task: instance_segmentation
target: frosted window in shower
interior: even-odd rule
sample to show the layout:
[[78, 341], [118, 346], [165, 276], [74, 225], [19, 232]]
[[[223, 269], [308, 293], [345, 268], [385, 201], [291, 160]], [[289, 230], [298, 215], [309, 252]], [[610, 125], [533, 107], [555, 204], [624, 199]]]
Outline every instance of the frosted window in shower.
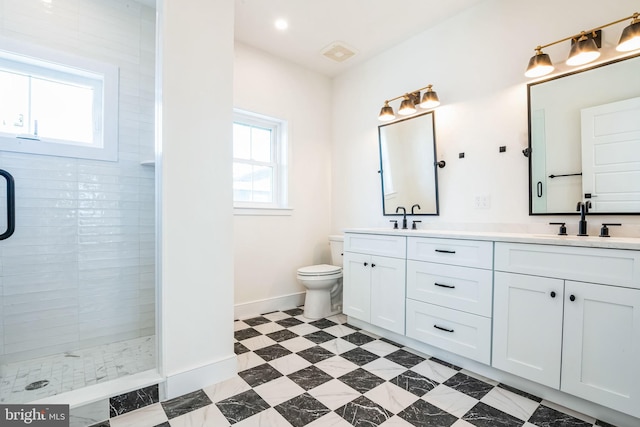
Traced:
[[0, 40], [0, 139], [0, 150], [18, 152], [113, 161], [117, 160], [117, 132], [118, 72], [117, 67], [65, 55], [35, 46]]

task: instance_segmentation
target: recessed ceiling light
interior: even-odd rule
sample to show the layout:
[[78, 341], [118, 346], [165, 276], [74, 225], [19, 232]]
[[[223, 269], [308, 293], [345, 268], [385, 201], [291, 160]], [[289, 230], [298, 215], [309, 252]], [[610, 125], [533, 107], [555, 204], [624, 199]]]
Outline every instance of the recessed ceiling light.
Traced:
[[282, 19], [277, 19], [275, 22], [275, 27], [279, 30], [283, 31], [287, 29], [288, 27], [288, 23], [286, 20]]

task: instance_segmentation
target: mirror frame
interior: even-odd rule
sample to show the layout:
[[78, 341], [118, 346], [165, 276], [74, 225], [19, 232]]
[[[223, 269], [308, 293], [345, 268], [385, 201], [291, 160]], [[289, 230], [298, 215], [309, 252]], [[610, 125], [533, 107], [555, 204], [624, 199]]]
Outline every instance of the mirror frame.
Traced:
[[[439, 199], [437, 158], [436, 141], [436, 134], [435, 111], [431, 110], [423, 113], [413, 115], [399, 120], [395, 120], [391, 122], [382, 124], [378, 126], [378, 142], [380, 166], [378, 172], [380, 176], [381, 184], [382, 211], [384, 216], [403, 216], [403, 213], [385, 213], [384, 180], [384, 172], [383, 168], [381, 131], [385, 127], [403, 122], [409, 120], [419, 118], [430, 114], [432, 118], [433, 145], [433, 157], [434, 161], [432, 165], [434, 175], [435, 205], [435, 213], [417, 213], [411, 214], [409, 211], [405, 214], [413, 216], [439, 216]], [[425, 169], [429, 167], [429, 165], [425, 165]], [[405, 207], [406, 209], [410, 209], [410, 207]]]
[[[557, 75], [544, 79], [532, 82], [527, 84], [527, 109], [528, 131], [528, 177], [529, 209], [529, 216], [560, 215], [579, 215], [579, 211], [571, 212], [533, 212], [533, 190], [532, 163], [533, 157], [532, 153], [531, 98], [531, 88], [534, 86], [563, 78], [568, 77], [586, 72], [628, 60], [640, 57], [640, 52], [627, 56], [616, 58], [581, 69], [567, 73]], [[590, 211], [588, 215], [640, 215], [640, 212], [594, 212]]]

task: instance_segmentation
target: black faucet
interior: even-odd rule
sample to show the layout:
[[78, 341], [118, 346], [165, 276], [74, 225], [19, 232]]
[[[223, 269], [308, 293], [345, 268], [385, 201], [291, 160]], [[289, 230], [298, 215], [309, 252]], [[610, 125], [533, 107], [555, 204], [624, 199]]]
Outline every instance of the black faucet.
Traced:
[[420, 205], [418, 204], [414, 204], [411, 208], [411, 215], [414, 215], [414, 208], [421, 209]]
[[580, 213], [580, 217], [578, 231], [578, 236], [588, 236], [587, 231], [587, 226], [586, 215], [589, 211], [592, 206], [590, 201], [583, 202], [578, 202], [577, 209]]
[[402, 229], [407, 229], [407, 223], [406, 212], [406, 208], [402, 207], [403, 206], [398, 206], [396, 210], [396, 214], [397, 213], [402, 209], [403, 213], [403, 216]]

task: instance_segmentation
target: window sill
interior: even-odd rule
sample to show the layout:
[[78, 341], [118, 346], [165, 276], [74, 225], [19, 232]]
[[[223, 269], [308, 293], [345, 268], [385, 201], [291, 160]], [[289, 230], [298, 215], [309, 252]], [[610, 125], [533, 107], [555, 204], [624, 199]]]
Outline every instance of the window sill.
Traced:
[[9, 136], [6, 134], [0, 134], [0, 150], [5, 151], [22, 153], [84, 159], [106, 161], [118, 161], [118, 147], [117, 140], [110, 143], [105, 147], [93, 146], [88, 144], [82, 145], [71, 142], [56, 142], [56, 140], [48, 139], [30, 138], [15, 136]]
[[293, 213], [293, 208], [282, 208], [260, 207], [234, 207], [234, 215], [241, 216], [291, 216]]

